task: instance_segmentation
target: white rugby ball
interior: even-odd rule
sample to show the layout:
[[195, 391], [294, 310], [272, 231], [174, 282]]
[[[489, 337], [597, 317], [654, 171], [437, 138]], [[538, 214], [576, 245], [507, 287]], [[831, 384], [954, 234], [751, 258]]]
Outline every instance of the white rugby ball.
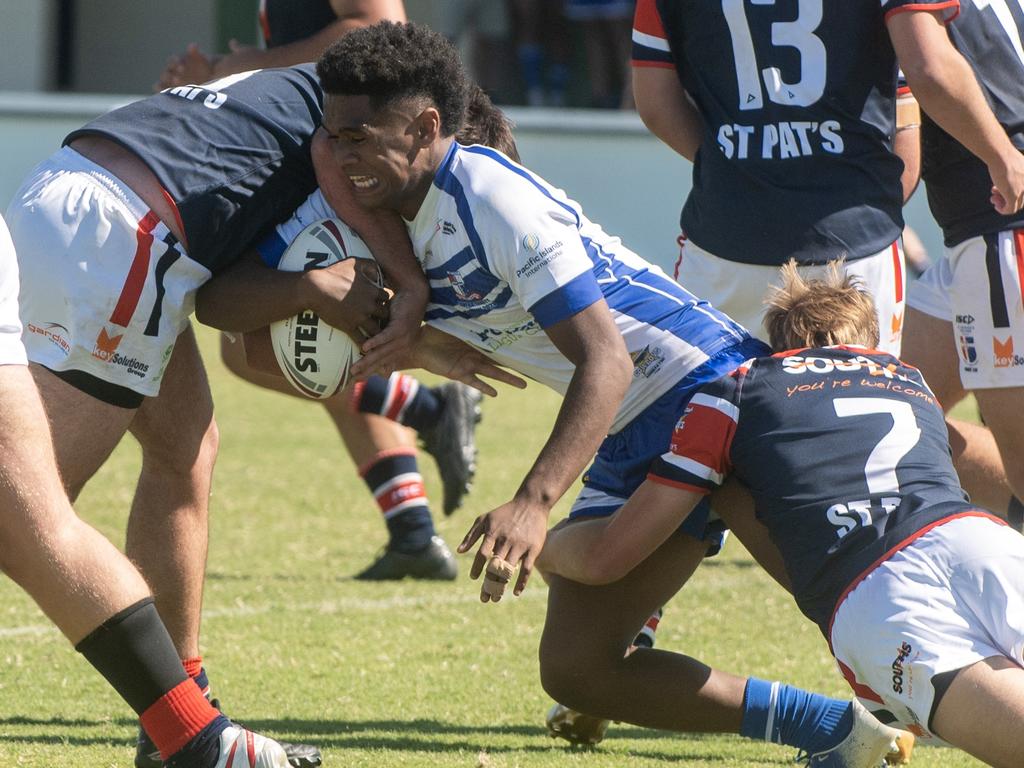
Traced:
[[[323, 399], [334, 395], [347, 383], [351, 366], [361, 357], [358, 345], [345, 333], [327, 324], [311, 309], [290, 318], [270, 324], [271, 341], [277, 362], [288, 381], [300, 392], [311, 398]], [[324, 219], [311, 224], [298, 234], [283, 253], [277, 267], [281, 271], [305, 271], [326, 267], [349, 258], [374, 259], [362, 239], [346, 224], [338, 219]], [[382, 285], [383, 280], [378, 267], [378, 285]]]

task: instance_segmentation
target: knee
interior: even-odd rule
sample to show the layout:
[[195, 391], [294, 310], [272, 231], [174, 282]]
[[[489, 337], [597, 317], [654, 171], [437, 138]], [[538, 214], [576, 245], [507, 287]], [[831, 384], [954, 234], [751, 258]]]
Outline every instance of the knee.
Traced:
[[208, 418], [189, 425], [182, 426], [173, 433], [157, 433], [147, 430], [134, 433], [142, 448], [144, 465], [147, 471], [153, 471], [171, 475], [211, 477], [219, 448], [219, 430], [215, 419], [211, 413]]
[[603, 681], [607, 680], [616, 663], [622, 663], [623, 652], [604, 651], [587, 641], [568, 644], [548, 641], [547, 633], [540, 644], [539, 655], [541, 684], [546, 693], [554, 700], [573, 709], [594, 714], [603, 711], [601, 694]]

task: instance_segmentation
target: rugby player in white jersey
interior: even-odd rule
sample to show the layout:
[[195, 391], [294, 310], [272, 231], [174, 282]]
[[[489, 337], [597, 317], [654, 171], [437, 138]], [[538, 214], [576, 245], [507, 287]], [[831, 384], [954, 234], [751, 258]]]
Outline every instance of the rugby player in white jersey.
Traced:
[[[695, 297], [587, 219], [576, 203], [535, 175], [490, 148], [458, 145], [453, 139], [464, 114], [468, 83], [455, 49], [440, 36], [421, 26], [381, 23], [350, 34], [327, 50], [317, 66], [325, 96], [323, 154], [314, 152], [322, 191], [330, 199], [332, 173], [367, 209], [396, 211], [405, 221], [415, 252], [430, 285], [426, 323], [406, 363], [430, 367], [450, 349], [472, 349], [565, 395], [548, 441], [510, 501], [478, 517], [459, 549], [466, 553], [482, 538], [471, 573], [477, 577], [493, 555], [520, 566], [514, 592], [522, 593], [544, 540], [550, 510], [596, 453], [570, 515], [575, 518], [612, 514], [645, 478], [648, 465], [667, 443], [676, 414], [700, 384], [766, 348], [735, 323]], [[819, 765], [866, 766], [892, 746], [899, 733], [883, 727], [849, 703], [712, 670], [689, 657], [642, 650], [625, 655], [641, 624], [682, 584], [721, 537], [704, 512], [650, 558], [640, 581], [631, 576], [616, 585], [589, 587], [557, 577], [550, 585], [548, 616], [540, 651], [542, 683], [551, 694], [587, 711], [648, 726], [681, 731], [726, 731], [805, 748]], [[318, 191], [258, 250], [270, 262], [307, 223], [329, 214], [330, 207]]]

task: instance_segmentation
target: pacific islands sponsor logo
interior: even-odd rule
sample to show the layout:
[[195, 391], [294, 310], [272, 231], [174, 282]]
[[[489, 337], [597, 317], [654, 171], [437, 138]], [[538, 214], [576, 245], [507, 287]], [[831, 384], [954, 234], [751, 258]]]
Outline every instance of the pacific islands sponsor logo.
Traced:
[[522, 237], [522, 244], [525, 250], [536, 251], [540, 245], [540, 240], [538, 235], [534, 233], [528, 233]]
[[26, 324], [26, 329], [31, 333], [42, 336], [48, 340], [62, 352], [65, 357], [69, 355], [71, 350], [71, 346], [67, 338], [70, 334], [67, 328], [60, 324], [52, 322], [46, 322], [39, 326], [30, 322]]
[[[531, 249], [535, 252], [515, 271], [518, 278], [529, 277], [535, 274], [555, 257], [560, 254], [564, 243], [560, 240], [555, 241], [557, 242], [539, 249], [539, 245]], [[524, 237], [524, 246], [526, 243], [526, 237]]]
[[1014, 350], [1013, 337], [1009, 336], [1004, 342], [994, 336], [993, 339], [993, 347], [994, 367], [999, 368], [1017, 367], [1024, 364], [1024, 359], [1021, 355], [1015, 354]]

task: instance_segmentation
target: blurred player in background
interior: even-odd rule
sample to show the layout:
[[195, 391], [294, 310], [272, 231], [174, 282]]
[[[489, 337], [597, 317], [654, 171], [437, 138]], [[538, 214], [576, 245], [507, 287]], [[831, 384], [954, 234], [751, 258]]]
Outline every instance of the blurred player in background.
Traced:
[[[1024, 742], [1019, 726], [1024, 720], [1024, 539], [996, 516], [970, 505], [953, 468], [942, 410], [917, 370], [878, 350], [877, 318], [869, 296], [837, 268], [823, 280], [803, 281], [793, 263], [783, 269], [784, 286], [773, 295], [765, 321], [776, 355], [747, 361], [734, 372], [702, 387], [679, 417], [669, 450], [653, 464], [647, 480], [613, 518], [553, 529], [537, 566], [551, 573], [590, 584], [633, 583], [645, 560], [661, 548], [700, 501], [732, 475], [751, 491], [762, 527], [736, 526], [768, 537], [781, 554], [787, 584], [803, 613], [818, 625], [854, 693], [881, 721], [900, 725], [928, 743], [951, 743], [993, 766], [1018, 766]], [[629, 720], [620, 709], [603, 714]]]
[[[522, 593], [543, 542], [549, 511], [596, 452], [571, 514], [574, 518], [611, 515], [640, 482], [672, 431], [666, 414], [679, 412], [695, 388], [766, 348], [739, 327], [589, 222], [574, 202], [498, 152], [482, 147], [463, 147], [453, 140], [467, 104], [469, 85], [455, 49], [440, 36], [421, 26], [380, 23], [349, 34], [325, 52], [317, 67], [326, 92], [324, 127], [330, 153], [316, 154], [323, 194], [332, 192], [323, 179], [333, 172], [351, 179], [358, 201], [373, 211], [393, 211], [402, 216], [432, 289], [425, 329], [410, 348], [410, 359], [471, 346], [497, 363], [548, 385], [565, 396], [552, 433], [511, 501], [478, 517], [459, 550], [467, 551], [482, 537], [471, 575], [478, 576], [492, 555], [521, 566], [515, 592]], [[744, 701], [742, 679], [716, 676], [708, 686], [709, 669], [693, 660], [652, 671], [645, 695], [651, 717], [643, 724], [667, 729], [737, 731], [744, 716], [761, 725], [759, 738], [797, 745], [816, 754], [853, 741], [890, 744], [894, 734], [855, 714], [852, 705], [782, 686], [777, 697]], [[543, 682], [551, 690], [568, 683], [614, 697], [626, 692], [610, 677], [590, 676], [594, 654], [622, 657], [648, 615], [613, 593], [560, 580], [552, 584], [540, 665]], [[678, 589], [718, 539], [705, 520], [694, 520], [658, 568], [655, 600]], [[278, 252], [305, 226], [331, 210], [316, 193], [260, 250], [268, 256]], [[616, 640], [599, 650], [587, 642], [614, 625]], [[863, 756], [833, 764], [868, 766]]]
[[[18, 268], [14, 249], [4, 220], [0, 218], [0, 471], [0, 569], [26, 590], [50, 619], [134, 710], [154, 738], [159, 758], [178, 768], [286, 768], [285, 751], [275, 742], [235, 726], [208, 702], [200, 688], [191, 681], [157, 612], [149, 588], [137, 570], [110, 542], [76, 516], [61, 484], [43, 407], [28, 369], [18, 313]], [[53, 344], [61, 338], [59, 326], [47, 326]], [[245, 763], [231, 759], [238, 750]]]
[[[415, 435], [386, 416], [395, 416], [418, 432], [426, 449], [436, 457], [443, 488], [443, 511], [449, 516], [459, 507], [469, 488], [476, 467], [475, 428], [480, 416], [480, 393], [453, 381], [432, 389], [399, 372], [388, 378], [372, 377], [355, 397], [350, 389], [322, 403], [380, 510], [390, 540], [375, 561], [355, 577], [364, 580], [393, 580], [408, 577], [433, 580], [453, 580], [457, 575], [456, 562], [444, 541], [437, 535], [418, 465]], [[259, 8], [265, 48], [241, 47], [232, 41], [232, 52], [223, 56], [206, 56], [193, 44], [182, 55], [171, 58], [157, 85], [162, 88], [198, 83], [252, 69], [293, 65], [316, 60], [327, 46], [348, 31], [383, 19], [406, 20], [402, 0], [306, 0], [301, 3], [264, 0]], [[254, 384], [294, 395], [291, 389], [276, 378], [260, 377], [246, 365], [242, 348], [226, 333], [221, 340], [221, 356], [228, 369]]]
[[259, 21], [263, 36], [264, 48], [245, 46], [232, 39], [229, 44], [230, 52], [226, 54], [204, 54], [194, 42], [182, 53], [170, 58], [156, 85], [157, 90], [180, 85], [199, 84], [228, 75], [251, 70], [286, 66], [316, 61], [325, 49], [349, 30], [382, 20], [404, 21], [406, 17], [403, 0], [260, 0]]
[[[926, 105], [922, 129], [922, 173], [932, 214], [942, 229], [946, 248], [943, 255], [910, 290], [905, 355], [907, 361], [919, 367], [947, 412], [972, 391], [988, 428], [949, 419], [957, 471], [974, 501], [1001, 513], [1006, 512], [1018, 529], [1024, 521], [1024, 371], [1024, 360], [1020, 353], [1024, 332], [1024, 210], [993, 205], [992, 173], [972, 151], [972, 144], [941, 128], [939, 116], [928, 113]], [[960, 0], [960, 14], [948, 27], [950, 38], [972, 66], [975, 76], [1020, 159], [1024, 144], [1024, 7], [1019, 0]]]
[[[142, 446], [143, 464], [128, 523], [127, 552], [153, 590], [159, 611], [187, 668], [207, 688], [198, 642], [206, 554], [209, 498], [218, 437], [209, 387], [189, 322], [196, 289], [213, 275], [224, 271], [317, 186], [311, 155], [312, 136], [321, 122], [321, 91], [311, 65], [235, 75], [209, 84], [168, 90], [103, 115], [65, 138], [65, 147], [35, 168], [15, 195], [6, 214], [21, 265], [21, 309], [28, 359], [52, 426], [57, 462], [70, 496], [74, 499], [129, 430]], [[247, 301], [272, 310], [280, 320], [311, 307], [330, 324], [356, 335], [358, 326], [371, 328], [388, 314], [386, 294], [344, 262], [318, 271], [274, 276], [272, 296], [251, 285]], [[378, 218], [355, 207], [345, 216], [364, 237], [394, 286], [388, 329], [364, 345], [403, 346], [421, 323], [426, 288], [401, 227], [386, 219], [370, 233], [366, 222]], [[137, 764], [148, 765], [142, 741]]]
[[765, 286], [773, 281], [779, 267], [792, 257], [813, 275], [831, 259], [845, 258], [846, 270], [862, 279], [879, 309], [880, 348], [898, 353], [904, 316], [905, 276], [899, 238], [903, 227], [901, 163], [894, 150], [898, 58], [917, 101], [985, 161], [1003, 196], [1005, 212], [1018, 210], [1024, 189], [1024, 165], [994, 118], [966, 63], [948, 41], [943, 23], [956, 15], [958, 0], [886, 0], [881, 3], [800, 3], [798, 20], [783, 19], [776, 4], [639, 1], [634, 26], [634, 89], [638, 110], [650, 130], [678, 153], [694, 161], [694, 184], [680, 217], [685, 240], [677, 275], [682, 283], [759, 334]]

